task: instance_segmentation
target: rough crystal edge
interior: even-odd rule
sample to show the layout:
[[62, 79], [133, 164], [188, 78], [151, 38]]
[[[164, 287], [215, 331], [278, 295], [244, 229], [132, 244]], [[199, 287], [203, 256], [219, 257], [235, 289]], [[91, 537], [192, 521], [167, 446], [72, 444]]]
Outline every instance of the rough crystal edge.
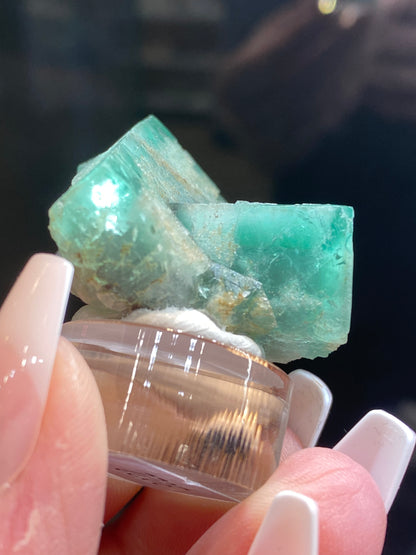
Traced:
[[[78, 165], [77, 174], [74, 178], [75, 182], [85, 177], [98, 164], [115, 151], [121, 147], [127, 150], [132, 155], [135, 146], [143, 148], [147, 152], [149, 159], [153, 159], [158, 166], [169, 172], [174, 179], [184, 188], [188, 195], [187, 202], [207, 202], [211, 203], [224, 202], [220, 190], [189, 153], [180, 144], [176, 138], [163, 124], [160, 120], [153, 115], [149, 115], [131, 128], [105, 151], [90, 159]], [[146, 138], [149, 131], [158, 133], [158, 139], [166, 141], [165, 153], [155, 149]], [[185, 162], [187, 166], [187, 176], [185, 177], [181, 174], [178, 167], [172, 161], [171, 150], [181, 158], [181, 162]]]

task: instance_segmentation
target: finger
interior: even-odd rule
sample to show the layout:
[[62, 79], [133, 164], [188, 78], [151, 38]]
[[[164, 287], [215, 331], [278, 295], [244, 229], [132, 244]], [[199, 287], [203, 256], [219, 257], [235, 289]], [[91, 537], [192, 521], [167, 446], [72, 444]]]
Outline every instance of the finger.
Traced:
[[[134, 553], [140, 545], [139, 553], [157, 553], [169, 551], [169, 553], [183, 553], [223, 514], [232, 506], [228, 503], [189, 497], [164, 491], [146, 489], [128, 508], [123, 514], [123, 517], [104, 530], [102, 548], [103, 552], [111, 553], [115, 544], [121, 543], [127, 547], [128, 552]], [[289, 422], [290, 427], [296, 430], [302, 441], [297, 436], [290, 428], [286, 434], [281, 457], [282, 461], [303, 446], [314, 444], [327, 418], [332, 398], [329, 388], [318, 378], [309, 372], [299, 370], [290, 374], [294, 385]], [[112, 485], [108, 488], [112, 492]]]
[[65, 553], [95, 554], [101, 533], [106, 481], [107, 455], [105, 422], [98, 390], [89, 369], [77, 351], [66, 340], [60, 339], [44, 417], [36, 446], [26, 466], [11, 486], [4, 490], [0, 496], [0, 552], [12, 553], [21, 549], [28, 553]]
[[[192, 553], [214, 553], [216, 549], [224, 549], [225, 543], [221, 546], [215, 542], [220, 540], [238, 547], [228, 553], [246, 553], [251, 538], [234, 537], [238, 525], [250, 535], [249, 528], [258, 517], [258, 512], [264, 510], [263, 503], [271, 502], [273, 494], [283, 486], [302, 493], [315, 500], [319, 507], [320, 519], [320, 555], [351, 555], [358, 553], [365, 555], [380, 555], [382, 548], [386, 522], [385, 513], [391, 505], [407, 467], [415, 445], [416, 434], [400, 421], [383, 411], [371, 411], [337, 445], [334, 450], [316, 449], [300, 451], [288, 459], [276, 472], [265, 486], [240, 506], [235, 507], [208, 531], [196, 545]], [[259, 529], [259, 534], [265, 534], [271, 542], [271, 525]], [[349, 456], [342, 459], [337, 458], [340, 451]], [[269, 506], [269, 512], [274, 510]]]
[[248, 552], [264, 518], [275, 496], [285, 490], [290, 490], [307, 496], [315, 501], [319, 508], [319, 551], [320, 555], [380, 555], [385, 534], [386, 518], [383, 504], [375, 482], [363, 467], [341, 453], [323, 448], [312, 448], [298, 451], [283, 463], [264, 486], [244, 502], [234, 507], [210, 528], [190, 550], [189, 555], [210, 554], [226, 552], [231, 555], [241, 555]]
[[[383, 411], [377, 410], [369, 413], [340, 441], [334, 449], [344, 452], [367, 469], [376, 482], [387, 511], [389, 510], [410, 460], [415, 444], [416, 434], [400, 421]], [[318, 507], [311, 499], [303, 496], [299, 498], [294, 492], [286, 492], [277, 496], [272, 503], [250, 549], [249, 555], [275, 553], [280, 551], [288, 555], [302, 553], [306, 555], [314, 555], [318, 553]]]
[[16, 281], [0, 310], [0, 353], [1, 357], [0, 382], [0, 485], [13, 479], [24, 465], [33, 450], [39, 430], [47, 397], [56, 350], [69, 293], [73, 270], [71, 264], [55, 256], [39, 254], [32, 257]]
[[0, 352], [1, 385], [0, 390], [0, 438], [1, 478], [6, 479], [0, 491], [0, 553], [24, 552], [29, 553], [95, 553], [100, 535], [105, 486], [107, 453], [104, 416], [96, 384], [87, 366], [76, 350], [65, 340], [58, 341], [59, 331], [68, 293], [68, 263], [57, 257], [46, 255], [38, 255], [31, 259], [7, 298], [0, 312], [1, 337]]

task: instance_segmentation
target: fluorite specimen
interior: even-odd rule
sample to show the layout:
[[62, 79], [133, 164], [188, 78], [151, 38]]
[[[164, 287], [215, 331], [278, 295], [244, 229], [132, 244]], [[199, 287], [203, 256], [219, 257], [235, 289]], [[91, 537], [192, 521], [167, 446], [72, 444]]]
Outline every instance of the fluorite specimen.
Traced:
[[285, 362], [303, 357], [325, 356], [347, 340], [351, 307], [352, 271], [352, 208], [327, 205], [304, 205], [286, 206], [240, 202], [233, 204], [225, 203], [215, 185], [163, 125], [151, 115], [135, 126], [107, 151], [82, 165], [71, 186], [50, 209], [50, 231], [62, 254], [76, 266], [73, 292], [88, 304], [122, 313], [141, 307], [161, 309], [171, 306], [193, 308], [203, 311], [227, 331], [250, 336], [264, 348], [266, 357], [277, 362]]
[[189, 231], [197, 245], [215, 262], [226, 265], [236, 272], [249, 276], [261, 282], [276, 319], [276, 326], [259, 340], [267, 353], [271, 353], [279, 362], [298, 358], [300, 353], [307, 358], [327, 354], [346, 341], [350, 323], [353, 257], [352, 244], [353, 208], [344, 206], [326, 205], [281, 205], [238, 202], [234, 204], [177, 205], [173, 207], [178, 218]]

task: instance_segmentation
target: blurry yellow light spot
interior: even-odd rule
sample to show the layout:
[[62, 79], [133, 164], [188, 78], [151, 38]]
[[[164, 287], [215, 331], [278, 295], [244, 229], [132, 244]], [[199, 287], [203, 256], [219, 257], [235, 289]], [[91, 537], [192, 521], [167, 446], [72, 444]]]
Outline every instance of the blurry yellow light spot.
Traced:
[[335, 9], [337, 4], [337, 0], [318, 0], [318, 8], [321, 13], [325, 15], [331, 14]]

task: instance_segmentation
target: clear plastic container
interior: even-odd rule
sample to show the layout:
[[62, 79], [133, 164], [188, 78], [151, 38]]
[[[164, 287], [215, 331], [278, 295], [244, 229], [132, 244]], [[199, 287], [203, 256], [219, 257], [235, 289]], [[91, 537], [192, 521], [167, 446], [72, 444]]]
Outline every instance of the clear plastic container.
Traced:
[[214, 498], [239, 501], [263, 484], [278, 464], [287, 423], [291, 390], [291, 380], [282, 370], [262, 359], [209, 340], [172, 330], [119, 321], [104, 320], [78, 321], [64, 324], [63, 333], [79, 350], [93, 371], [103, 400], [108, 432], [110, 473], [146, 486]]

